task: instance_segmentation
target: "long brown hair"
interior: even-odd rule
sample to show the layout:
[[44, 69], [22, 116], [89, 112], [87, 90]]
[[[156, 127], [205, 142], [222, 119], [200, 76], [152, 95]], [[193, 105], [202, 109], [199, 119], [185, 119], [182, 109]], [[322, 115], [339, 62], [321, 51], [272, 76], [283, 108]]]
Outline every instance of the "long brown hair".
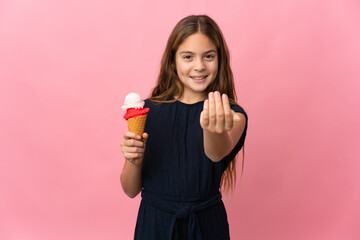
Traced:
[[[236, 104], [236, 94], [234, 86], [233, 74], [230, 65], [230, 58], [228, 49], [222, 33], [215, 21], [206, 15], [191, 15], [180, 20], [174, 28], [169, 38], [162, 58], [160, 71], [156, 85], [151, 94], [150, 101], [159, 103], [176, 101], [176, 99], [168, 100], [174, 96], [182, 96], [184, 88], [182, 82], [180, 81], [176, 70], [175, 55], [180, 45], [185, 39], [191, 35], [199, 32], [207, 36], [213, 42], [217, 49], [218, 57], [218, 73], [215, 79], [206, 89], [206, 93], [217, 91], [227, 94], [228, 97], [231, 103]], [[221, 189], [227, 192], [234, 189], [236, 181], [236, 159], [235, 157], [225, 171], [222, 176], [220, 185]], [[243, 165], [244, 163], [244, 151], [243, 153]]]

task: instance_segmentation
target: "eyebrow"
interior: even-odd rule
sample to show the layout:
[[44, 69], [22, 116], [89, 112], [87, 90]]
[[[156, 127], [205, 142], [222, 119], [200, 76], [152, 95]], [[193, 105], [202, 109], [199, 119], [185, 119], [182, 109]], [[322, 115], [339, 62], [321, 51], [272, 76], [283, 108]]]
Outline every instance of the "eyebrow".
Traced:
[[[180, 54], [195, 54], [193, 52], [189, 51], [184, 51], [180, 52]], [[216, 53], [216, 51], [212, 49], [213, 50], [209, 50], [204, 53], [207, 54], [212, 52]]]

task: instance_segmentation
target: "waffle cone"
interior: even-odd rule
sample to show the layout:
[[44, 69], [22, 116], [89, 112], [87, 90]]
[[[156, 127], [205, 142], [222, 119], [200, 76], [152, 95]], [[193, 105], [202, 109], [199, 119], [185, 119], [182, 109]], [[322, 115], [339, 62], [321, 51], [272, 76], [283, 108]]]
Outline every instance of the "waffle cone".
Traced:
[[141, 116], [130, 118], [127, 121], [127, 123], [129, 131], [137, 134], [141, 136], [143, 136], [142, 135], [144, 131], [145, 124], [147, 116], [147, 114]]
[[[144, 115], [136, 117], [130, 118], [127, 120], [128, 130], [131, 132], [136, 133], [136, 134], [141, 136], [141, 138], [144, 131], [145, 124], [147, 116], [147, 114]], [[140, 160], [138, 159], [133, 160], [137, 163]]]

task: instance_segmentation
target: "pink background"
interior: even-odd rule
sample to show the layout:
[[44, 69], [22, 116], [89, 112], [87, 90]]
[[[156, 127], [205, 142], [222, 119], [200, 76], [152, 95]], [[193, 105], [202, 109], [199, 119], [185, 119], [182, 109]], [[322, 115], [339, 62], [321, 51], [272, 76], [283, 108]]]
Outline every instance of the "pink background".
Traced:
[[16, 239], [132, 239], [140, 197], [129, 199], [122, 191], [119, 181], [119, 176], [124, 162], [119, 145], [126, 126], [120, 107], [127, 92], [137, 91], [144, 97], [148, 96], [157, 76], [161, 56], [171, 30], [180, 19], [190, 14], [208, 14], [216, 20], [222, 29], [229, 46], [239, 102], [247, 111], [250, 119], [246, 147], [245, 171], [241, 187], [239, 183], [233, 197], [223, 197], [227, 208], [232, 239], [318, 239], [360, 239], [360, 155], [356, 149], [360, 147], [360, 82], [360, 4], [359, 0], [265, 1], [188, 1], [143, 0], [127, 1], [71, 1], [20, 0], [0, 2], [0, 220], [0, 239], [9, 240]]

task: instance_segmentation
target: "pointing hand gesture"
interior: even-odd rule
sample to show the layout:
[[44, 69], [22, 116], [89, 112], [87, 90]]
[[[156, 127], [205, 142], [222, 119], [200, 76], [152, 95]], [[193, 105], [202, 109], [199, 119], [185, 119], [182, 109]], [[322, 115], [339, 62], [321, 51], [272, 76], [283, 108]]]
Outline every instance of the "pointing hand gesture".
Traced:
[[241, 119], [237, 116], [233, 110], [231, 110], [229, 100], [226, 94], [219, 95], [221, 94], [217, 91], [215, 92], [210, 92], [208, 95], [208, 99], [204, 101], [204, 106], [200, 116], [200, 124], [203, 129], [213, 133], [217, 133], [219, 134], [223, 133], [232, 129], [234, 122], [237, 122]]

